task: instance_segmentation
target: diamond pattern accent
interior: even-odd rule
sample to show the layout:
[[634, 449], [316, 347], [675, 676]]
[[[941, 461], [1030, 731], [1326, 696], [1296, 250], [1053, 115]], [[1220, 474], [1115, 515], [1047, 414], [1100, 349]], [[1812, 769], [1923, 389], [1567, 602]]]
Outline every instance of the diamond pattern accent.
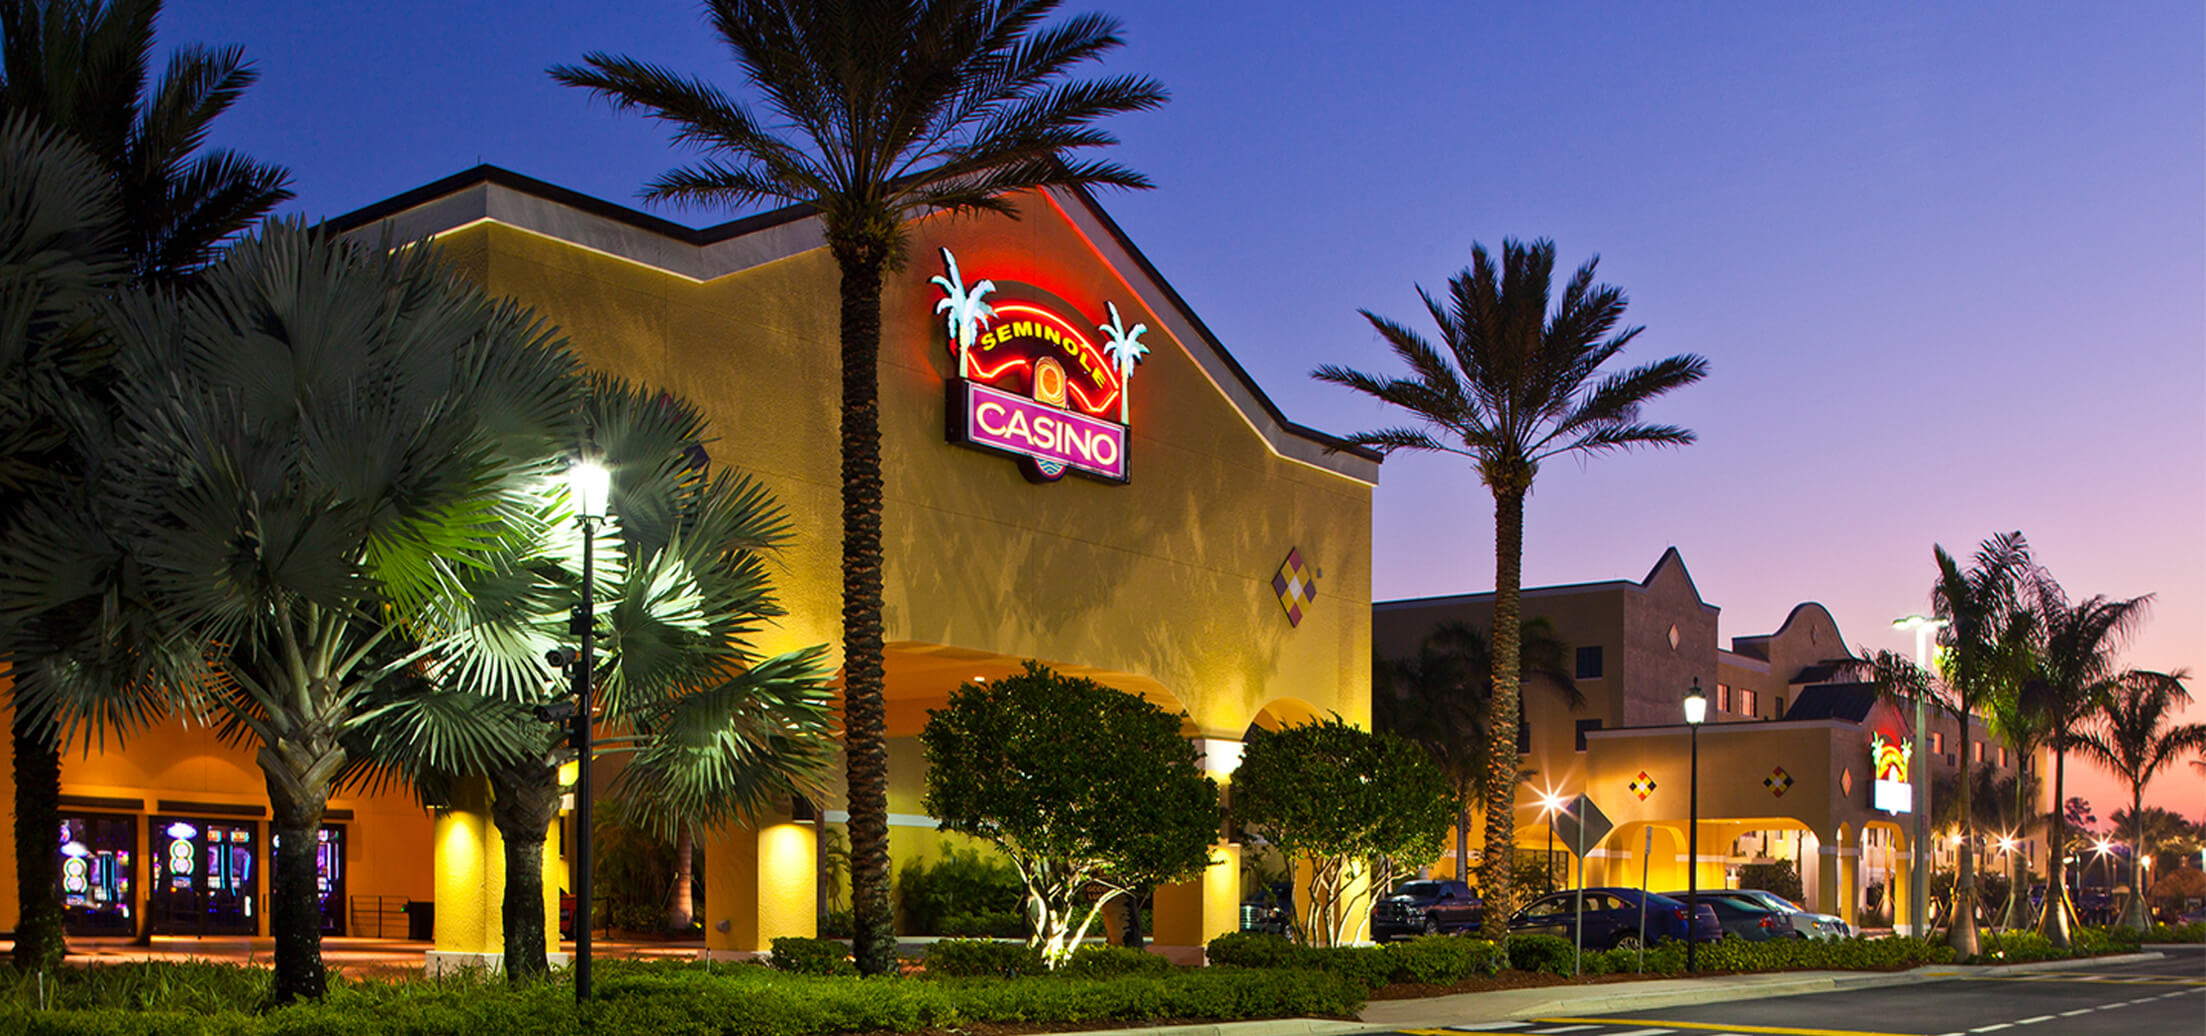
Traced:
[[1840, 784], [1843, 795], [1851, 796], [1853, 781], [1850, 768], [1846, 768], [1842, 773]]
[[1657, 788], [1656, 781], [1643, 769], [1626, 787], [1641, 801], [1645, 801]]
[[1795, 782], [1793, 778], [1782, 766], [1778, 766], [1767, 776], [1762, 781], [1763, 785], [1770, 790], [1775, 797], [1782, 798]]
[[1299, 554], [1299, 548], [1292, 548], [1272, 581], [1272, 587], [1288, 617], [1291, 626], [1298, 627], [1308, 605], [1314, 604], [1316, 577], [1305, 565]]

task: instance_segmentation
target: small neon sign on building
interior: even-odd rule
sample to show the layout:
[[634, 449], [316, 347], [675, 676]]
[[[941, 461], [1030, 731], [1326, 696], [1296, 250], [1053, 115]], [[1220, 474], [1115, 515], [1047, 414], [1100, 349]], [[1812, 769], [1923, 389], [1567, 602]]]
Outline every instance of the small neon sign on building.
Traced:
[[1881, 733], [1871, 733], [1872, 770], [1874, 777], [1872, 788], [1872, 804], [1875, 809], [1892, 814], [1912, 812], [1912, 785], [1907, 781], [1913, 748], [1904, 738], [1887, 742]]

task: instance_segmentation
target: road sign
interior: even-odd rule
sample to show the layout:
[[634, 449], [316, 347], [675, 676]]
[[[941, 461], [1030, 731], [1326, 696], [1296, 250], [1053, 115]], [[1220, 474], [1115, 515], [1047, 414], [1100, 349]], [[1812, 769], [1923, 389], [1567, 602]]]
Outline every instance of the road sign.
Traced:
[[1557, 838], [1583, 859], [1587, 851], [1597, 846], [1613, 830], [1614, 825], [1585, 794], [1581, 793], [1553, 817]]

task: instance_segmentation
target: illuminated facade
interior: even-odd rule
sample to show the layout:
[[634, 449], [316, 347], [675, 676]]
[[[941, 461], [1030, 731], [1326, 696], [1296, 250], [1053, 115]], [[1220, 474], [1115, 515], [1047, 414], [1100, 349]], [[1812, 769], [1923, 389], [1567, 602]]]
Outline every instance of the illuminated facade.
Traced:
[[[1371, 454], [1286, 420], [1088, 195], [1063, 192], [1019, 197], [1020, 218], [933, 216], [907, 225], [908, 263], [885, 280], [880, 371], [891, 846], [899, 862], [936, 854], [947, 840], [920, 807], [924, 768], [916, 733], [959, 682], [1009, 673], [1029, 657], [1183, 710], [1215, 773], [1227, 777], [1246, 729], [1334, 712], [1359, 725], [1369, 721]], [[486, 166], [424, 187], [336, 221], [367, 239], [432, 239], [465, 274], [555, 321], [588, 364], [692, 399], [711, 420], [711, 461], [748, 471], [776, 494], [797, 533], [775, 573], [786, 616], [754, 645], [766, 653], [840, 642], [838, 273], [813, 216], [782, 210], [699, 231]], [[170, 849], [148, 833], [172, 816], [189, 819], [203, 842], [233, 816], [252, 822], [243, 859], [265, 864], [266, 797], [250, 756], [178, 727], [64, 766], [64, 790], [92, 816], [130, 820], [133, 831], [86, 821], [84, 878], [130, 871], [132, 882], [169, 881], [144, 858]], [[432, 817], [403, 795], [336, 801], [346, 897], [434, 900], [439, 959], [477, 959], [500, 946], [501, 844], [480, 803], [462, 795]], [[705, 900], [697, 914], [713, 949], [759, 950], [774, 936], [814, 933], [816, 824], [781, 815], [722, 833], [705, 844]], [[1191, 948], [1238, 924], [1238, 847], [1223, 844], [1204, 879], [1156, 894], [1156, 941]], [[547, 890], [567, 884], [557, 838], [547, 845]], [[1295, 560], [1292, 603], [1277, 586], [1284, 557]], [[830, 786], [822, 820], [842, 822], [839, 786]], [[105, 894], [144, 899], [138, 885]]]
[[[1548, 837], [1542, 797], [1588, 795], [1617, 826], [1587, 857], [1589, 883], [1640, 886], [1657, 891], [1686, 887], [1689, 763], [1682, 700], [1696, 678], [1710, 701], [1701, 732], [1698, 882], [1705, 888], [1736, 887], [1741, 866], [1786, 859], [1797, 865], [1809, 905], [1861, 925], [1911, 921], [1888, 904], [1905, 901], [1911, 824], [1903, 764], [1912, 718], [1859, 683], [1847, 682], [1833, 663], [1851, 656], [1833, 617], [1819, 604], [1799, 604], [1775, 633], [1734, 638], [1728, 650], [1717, 643], [1718, 607], [1703, 600], [1674, 547], [1642, 579], [1524, 589], [1523, 616], [1548, 618], [1569, 650], [1570, 673], [1586, 704], [1575, 710], [1545, 678], [1528, 679], [1524, 692], [1526, 731], [1519, 741], [1531, 778], [1518, 795], [1519, 848], [1540, 848]], [[1490, 629], [1491, 593], [1377, 603], [1373, 639], [1382, 657], [1406, 658], [1440, 622], [1455, 620]], [[1933, 718], [1932, 774], [1953, 774], [1962, 749], [2003, 778], [2015, 775], [2014, 763], [1979, 721], [1972, 722], [1965, 747], [1952, 717]], [[2025, 838], [2011, 848], [2043, 869], [2043, 845]], [[1935, 846], [1934, 865], [1951, 866], [1954, 846], [1945, 839]], [[1985, 866], [2006, 870], [1994, 844], [1979, 857]], [[1879, 886], [1882, 914], [1869, 910], [1870, 887]]]

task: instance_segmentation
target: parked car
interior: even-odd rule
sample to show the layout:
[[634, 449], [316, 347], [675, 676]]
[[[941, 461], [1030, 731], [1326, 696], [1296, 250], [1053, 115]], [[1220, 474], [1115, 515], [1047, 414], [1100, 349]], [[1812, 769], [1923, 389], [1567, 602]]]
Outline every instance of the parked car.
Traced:
[[1281, 882], [1257, 886], [1256, 890], [1240, 904], [1240, 931], [1291, 936], [1294, 931], [1292, 885]]
[[1450, 934], [1476, 930], [1482, 922], [1481, 902], [1477, 894], [1465, 882], [1443, 879], [1420, 879], [1404, 883], [1391, 895], [1374, 905], [1372, 920], [1374, 938], [1379, 941], [1419, 935]]
[[1725, 934], [1749, 941], [1763, 941], [1780, 938], [1804, 938], [1792, 924], [1788, 915], [1751, 902], [1721, 897], [1704, 897], [1704, 901], [1715, 910]]
[[[1666, 896], [1643, 893], [1636, 889], [1619, 887], [1600, 887], [1584, 889], [1583, 945], [1595, 948], [1631, 948], [1639, 945], [1643, 906], [1647, 942], [1686, 939], [1688, 910], [1683, 902]], [[1570, 939], [1578, 922], [1578, 891], [1552, 893], [1535, 900], [1512, 916], [1509, 923], [1512, 933], [1547, 934]], [[1704, 901], [1692, 916], [1693, 937], [1703, 941], [1720, 941], [1725, 932], [1712, 906]]]
[[[1702, 900], [1724, 899], [1751, 904], [1781, 914], [1800, 937], [1815, 939], [1846, 938], [1854, 934], [1850, 925], [1838, 917], [1809, 911], [1792, 901], [1768, 891], [1756, 889], [1708, 889], [1697, 892]], [[1678, 899], [1684, 899], [1684, 892], [1664, 893]]]

